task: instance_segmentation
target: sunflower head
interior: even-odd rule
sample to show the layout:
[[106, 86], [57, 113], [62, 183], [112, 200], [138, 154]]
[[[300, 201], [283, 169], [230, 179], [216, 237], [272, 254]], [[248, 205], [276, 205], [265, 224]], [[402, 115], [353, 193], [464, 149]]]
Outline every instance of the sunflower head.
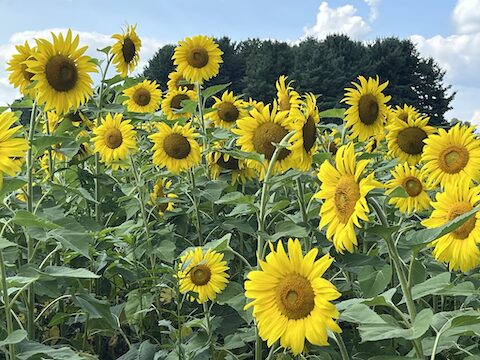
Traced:
[[200, 84], [218, 74], [220, 65], [223, 61], [221, 57], [223, 53], [213, 39], [202, 35], [198, 35], [191, 38], [186, 38], [182, 41], [179, 42], [172, 57], [174, 63], [177, 67], [177, 71], [183, 74], [184, 78], [188, 81], [192, 83], [198, 82]]
[[162, 93], [155, 81], [145, 80], [123, 91], [124, 95], [128, 96], [126, 100], [122, 103], [127, 106], [127, 111], [133, 112], [154, 113], [158, 109], [160, 105], [160, 101]]
[[248, 115], [246, 108], [245, 110], [246, 104], [242, 100], [235, 96], [234, 96], [233, 92], [225, 91], [220, 98], [213, 96], [215, 102], [212, 107], [215, 110], [208, 114], [209, 118], [212, 120], [215, 125], [225, 128], [230, 128], [236, 125], [236, 121]]
[[13, 176], [20, 171], [27, 151], [29, 147], [28, 142], [24, 137], [18, 136], [22, 129], [22, 125], [12, 126], [18, 122], [18, 117], [12, 112], [7, 111], [7, 112], [0, 113], [0, 149], [3, 149], [0, 152], [0, 189], [3, 183], [3, 174]]
[[288, 111], [294, 109], [298, 109], [302, 103], [300, 95], [294, 89], [292, 85], [294, 81], [287, 82], [287, 76], [281, 75], [276, 83], [277, 95], [277, 99], [279, 106], [279, 111]]
[[[218, 179], [221, 174], [227, 174], [231, 176], [231, 181], [232, 185], [239, 183], [244, 184], [254, 178], [256, 174], [254, 169], [250, 167], [245, 159], [239, 159], [229, 154], [223, 153], [219, 151], [211, 151], [207, 157], [208, 162], [212, 179]], [[217, 150], [221, 149], [221, 144], [217, 144], [213, 147]]]
[[180, 111], [183, 110], [182, 101], [187, 100], [197, 100], [197, 93], [186, 88], [183, 87], [177, 90], [169, 90], [161, 104], [163, 112], [168, 120], [175, 120], [181, 118], [189, 118], [193, 115], [190, 113]]
[[[164, 178], [159, 178], [156, 182], [153, 189], [152, 193], [150, 195], [150, 203], [155, 206], [158, 211], [159, 215], [163, 215], [166, 211], [172, 211], [174, 208], [174, 202], [165, 202], [166, 199], [171, 198], [175, 198], [178, 196], [173, 193], [166, 193], [171, 188], [172, 182]], [[163, 201], [157, 204], [158, 199]]]
[[111, 37], [118, 41], [111, 47], [111, 52], [113, 56], [112, 63], [115, 64], [117, 72], [122, 76], [125, 77], [134, 70], [139, 60], [141, 47], [142, 43], [136, 32], [136, 25], [126, 27], [128, 28], [121, 34], [115, 34]]
[[392, 112], [394, 117], [402, 121], [407, 122], [411, 119], [412, 120], [414, 120], [421, 115], [419, 114], [418, 110], [415, 107], [405, 104], [404, 103], [403, 107], [398, 105], [396, 107]]
[[173, 71], [168, 75], [169, 81], [168, 79], [167, 86], [169, 91], [173, 90], [177, 90], [181, 88], [185, 88], [188, 90], [193, 90], [195, 89], [195, 85], [191, 83], [190, 83], [186, 80], [181, 72], [177, 71]]
[[43, 125], [43, 132], [46, 134], [53, 134], [60, 124], [63, 121], [64, 117], [58, 115], [56, 112], [52, 111], [48, 111], [46, 115], [47, 115]]
[[18, 88], [21, 93], [26, 96], [35, 97], [35, 95], [32, 84], [33, 73], [29, 72], [27, 66], [25, 62], [28, 60], [33, 58], [37, 48], [31, 48], [26, 40], [25, 45], [16, 45], [17, 53], [14, 54], [8, 63], [7, 71], [10, 71], [9, 80], [14, 87]]

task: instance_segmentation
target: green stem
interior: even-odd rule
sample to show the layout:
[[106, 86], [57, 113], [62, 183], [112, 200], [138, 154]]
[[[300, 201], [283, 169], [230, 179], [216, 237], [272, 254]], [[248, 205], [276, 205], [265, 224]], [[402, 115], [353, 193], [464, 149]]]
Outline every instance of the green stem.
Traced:
[[196, 89], [198, 98], [198, 109], [200, 120], [200, 124], [202, 132], [203, 138], [202, 136], [203, 142], [203, 150], [205, 151], [208, 147], [208, 142], [204, 117], [203, 108], [203, 102], [200, 83], [196, 82]]
[[[304, 186], [299, 177], [296, 180], [298, 199], [298, 200], [303, 222], [305, 227], [309, 226], [308, 225], [308, 215], [307, 213], [305, 199]], [[310, 237], [307, 237], [306, 247], [306, 251], [309, 251], [311, 248], [311, 241]]]
[[211, 322], [210, 311], [208, 307], [208, 303], [206, 302], [205, 302], [201, 305], [203, 305], [203, 309], [206, 322], [207, 332], [208, 339], [207, 342], [211, 351], [211, 354], [213, 358], [213, 352], [212, 333], [212, 329]]
[[[3, 253], [0, 249], [0, 265], [2, 288], [4, 307], [7, 325], [7, 334], [11, 334], [13, 331], [13, 324], [12, 317], [10, 309], [10, 304], [8, 292], [8, 287], [6, 277], [6, 270]], [[9, 344], [9, 354], [8, 358], [12, 360], [16, 360], [16, 353], [14, 344]]]
[[349, 360], [350, 358], [344, 342], [342, 336], [338, 333], [334, 332], [334, 334], [335, 340], [339, 348], [342, 359], [343, 360]]
[[194, 170], [192, 168], [189, 173], [192, 187], [192, 202], [194, 207], [196, 220], [196, 225], [199, 241], [199, 245], [203, 247], [203, 237], [201, 223], [200, 216], [200, 212], [198, 206], [197, 199], [195, 195], [195, 191], [196, 187]]

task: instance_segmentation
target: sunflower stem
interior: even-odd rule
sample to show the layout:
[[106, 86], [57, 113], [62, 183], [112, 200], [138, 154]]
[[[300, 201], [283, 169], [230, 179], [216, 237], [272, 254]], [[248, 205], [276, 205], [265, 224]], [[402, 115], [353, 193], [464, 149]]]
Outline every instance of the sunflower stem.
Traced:
[[[304, 189], [304, 186], [299, 177], [296, 180], [298, 200], [303, 222], [306, 228], [308, 225], [308, 216], [306, 208]], [[306, 247], [306, 251], [310, 251], [312, 245], [309, 236], [307, 239]]]
[[201, 223], [200, 218], [200, 212], [198, 207], [197, 198], [195, 195], [196, 184], [195, 181], [195, 175], [193, 169], [191, 169], [189, 173], [192, 187], [192, 202], [194, 207], [196, 220], [196, 226], [199, 239], [199, 245], [203, 247], [203, 239]]
[[[5, 314], [7, 326], [7, 334], [11, 334], [13, 331], [13, 326], [12, 315], [10, 309], [10, 301], [8, 293], [8, 287], [6, 277], [6, 269], [3, 255], [3, 251], [0, 250], [0, 267], [3, 299], [4, 305]], [[14, 344], [9, 344], [9, 352], [4, 354], [8, 355], [7, 359], [14, 360], [16, 359], [16, 352]]]
[[207, 334], [208, 338], [207, 343], [212, 353], [212, 358], [213, 356], [213, 352], [212, 333], [212, 328], [211, 323], [210, 310], [207, 302], [205, 302], [201, 305], [203, 305], [203, 309], [206, 323], [207, 330]]
[[339, 333], [335, 332], [332, 334], [334, 334], [335, 340], [339, 348], [342, 359], [343, 360], [350, 360], [350, 358], [344, 342], [342, 337]]
[[[196, 87], [198, 104], [198, 111], [200, 119], [200, 124], [202, 132], [203, 155], [203, 159], [205, 164], [207, 163], [206, 158], [206, 151], [207, 151], [209, 147], [207, 134], [206, 129], [204, 116], [203, 101], [202, 97], [201, 86], [199, 82], [195, 83]], [[208, 174], [208, 170], [206, 173]]]

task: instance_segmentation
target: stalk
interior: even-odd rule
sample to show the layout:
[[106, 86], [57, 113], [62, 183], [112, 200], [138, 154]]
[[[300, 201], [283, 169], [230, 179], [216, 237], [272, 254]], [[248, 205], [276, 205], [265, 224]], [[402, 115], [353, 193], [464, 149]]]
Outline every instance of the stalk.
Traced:
[[334, 332], [335, 341], [336, 341], [339, 348], [342, 359], [343, 360], [349, 360], [350, 358], [344, 342], [342, 336], [338, 333]]
[[[296, 180], [298, 200], [303, 222], [307, 227], [308, 220], [308, 216], [306, 207], [305, 200], [304, 186], [299, 177]], [[311, 241], [309, 236], [306, 245], [306, 251], [309, 251], [311, 248]]]
[[192, 202], [194, 207], [196, 220], [196, 224], [197, 232], [199, 240], [199, 245], [203, 247], [203, 239], [201, 223], [200, 218], [200, 214], [196, 197], [194, 194], [194, 189], [196, 188], [195, 177], [193, 170], [192, 168], [189, 173], [192, 187]]
[[[10, 309], [10, 304], [8, 292], [8, 287], [6, 279], [6, 270], [3, 253], [0, 249], [0, 267], [2, 287], [3, 298], [5, 314], [7, 326], [7, 335], [13, 333], [13, 326], [12, 315]], [[5, 355], [7, 355], [7, 359], [15, 360], [16, 356], [15, 345], [13, 344], [9, 344], [9, 353]]]
[[207, 341], [211, 352], [211, 354], [213, 358], [212, 330], [211, 322], [210, 311], [208, 307], [208, 303], [206, 302], [205, 302], [201, 305], [203, 305], [203, 309], [206, 322], [208, 339]]

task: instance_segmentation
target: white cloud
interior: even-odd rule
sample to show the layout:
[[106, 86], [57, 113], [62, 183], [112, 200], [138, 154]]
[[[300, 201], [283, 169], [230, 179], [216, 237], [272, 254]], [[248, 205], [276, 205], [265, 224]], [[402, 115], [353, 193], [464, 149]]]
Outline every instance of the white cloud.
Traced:
[[471, 120], [472, 123], [478, 125], [476, 126], [480, 125], [480, 109], [476, 109], [478, 110], [475, 110], [473, 116]]
[[379, 5], [381, 1], [382, 0], [364, 0], [370, 8], [370, 10], [369, 21], [372, 22], [378, 18], [379, 12]]
[[[330, 8], [327, 2], [322, 2], [318, 10], [315, 26], [304, 28], [304, 37], [312, 36], [321, 39], [322, 39], [331, 34], [339, 33], [348, 35], [355, 39], [364, 39], [367, 34], [372, 30], [364, 19], [360, 16], [356, 15], [357, 9], [351, 5], [346, 5], [335, 8]], [[375, 0], [371, 1], [374, 2], [378, 2]]]
[[477, 32], [480, 32], [480, 0], [459, 0], [457, 3], [453, 12], [453, 21], [457, 29], [457, 32], [461, 34], [465, 34]]

